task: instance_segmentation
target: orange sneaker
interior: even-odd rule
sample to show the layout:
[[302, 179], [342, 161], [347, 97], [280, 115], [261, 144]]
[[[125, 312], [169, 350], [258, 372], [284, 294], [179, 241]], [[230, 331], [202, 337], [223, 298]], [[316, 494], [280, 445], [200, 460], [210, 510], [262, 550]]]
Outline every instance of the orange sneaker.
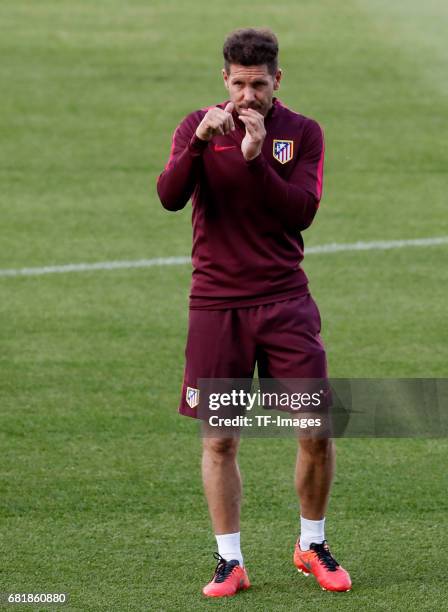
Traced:
[[214, 553], [214, 557], [218, 562], [212, 581], [203, 588], [203, 594], [210, 597], [216, 597], [231, 596], [235, 595], [238, 591], [250, 588], [250, 582], [245, 568], [240, 565], [238, 560], [233, 560], [227, 561], [217, 553]]
[[349, 591], [352, 585], [350, 577], [348, 573], [332, 556], [326, 540], [321, 544], [311, 543], [309, 551], [302, 551], [298, 540], [295, 547], [294, 556], [294, 563], [298, 570], [306, 576], [313, 574], [323, 590], [338, 591]]

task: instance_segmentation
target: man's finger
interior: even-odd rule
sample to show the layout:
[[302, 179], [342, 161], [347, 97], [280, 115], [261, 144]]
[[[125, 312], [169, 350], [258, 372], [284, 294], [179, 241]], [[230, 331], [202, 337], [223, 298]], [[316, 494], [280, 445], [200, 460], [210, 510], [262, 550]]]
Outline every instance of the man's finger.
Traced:
[[256, 129], [253, 124], [248, 117], [243, 116], [239, 116], [239, 117], [244, 124], [248, 133], [252, 136], [257, 136], [258, 133]]
[[258, 123], [258, 119], [253, 115], [243, 114], [238, 116], [241, 118], [251, 122], [252, 123]]
[[259, 125], [257, 121], [252, 117], [246, 116], [239, 116], [239, 117], [246, 127], [250, 127], [249, 126], [254, 129], [255, 129], [260, 126]]
[[260, 117], [263, 117], [263, 115], [256, 110], [252, 108], [249, 107], [248, 109], [243, 109], [243, 110], [248, 112], [252, 114], [254, 114]]
[[263, 115], [262, 115], [253, 109], [243, 109], [242, 108], [241, 113], [248, 117], [252, 118], [261, 123], [264, 123], [264, 119]]
[[233, 118], [231, 114], [227, 114], [227, 119], [226, 117], [225, 125], [227, 129], [229, 132], [235, 129]]
[[234, 108], [234, 104], [231, 102], [229, 102], [224, 109], [224, 111], [228, 113], [232, 113], [232, 112]]

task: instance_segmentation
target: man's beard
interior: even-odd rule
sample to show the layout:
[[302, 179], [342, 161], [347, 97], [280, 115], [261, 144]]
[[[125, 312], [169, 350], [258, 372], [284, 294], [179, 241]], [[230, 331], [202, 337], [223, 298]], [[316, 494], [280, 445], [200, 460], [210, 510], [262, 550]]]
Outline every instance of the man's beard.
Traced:
[[261, 104], [251, 104], [247, 106], [243, 105], [240, 105], [239, 108], [240, 110], [245, 109], [252, 109], [260, 113], [260, 114], [264, 114], [265, 107]]

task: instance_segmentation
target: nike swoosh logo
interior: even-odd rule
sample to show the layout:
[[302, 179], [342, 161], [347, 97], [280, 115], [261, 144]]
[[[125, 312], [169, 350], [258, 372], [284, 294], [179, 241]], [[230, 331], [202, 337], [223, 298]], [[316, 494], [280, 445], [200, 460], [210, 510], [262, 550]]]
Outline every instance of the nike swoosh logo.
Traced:
[[236, 145], [228, 146], [220, 146], [215, 144], [214, 146], [214, 150], [218, 152], [227, 150], [237, 148]]

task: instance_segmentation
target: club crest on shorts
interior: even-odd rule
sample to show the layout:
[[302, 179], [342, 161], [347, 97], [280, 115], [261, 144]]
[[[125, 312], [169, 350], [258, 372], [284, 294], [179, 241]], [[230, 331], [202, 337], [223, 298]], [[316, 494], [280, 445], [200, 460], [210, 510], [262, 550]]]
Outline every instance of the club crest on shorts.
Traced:
[[273, 157], [278, 161], [283, 164], [284, 164], [291, 160], [293, 156], [293, 148], [294, 142], [291, 140], [285, 140], [273, 139]]
[[186, 400], [190, 408], [195, 408], [199, 403], [199, 389], [191, 388], [192, 387], [187, 387], [186, 394]]

